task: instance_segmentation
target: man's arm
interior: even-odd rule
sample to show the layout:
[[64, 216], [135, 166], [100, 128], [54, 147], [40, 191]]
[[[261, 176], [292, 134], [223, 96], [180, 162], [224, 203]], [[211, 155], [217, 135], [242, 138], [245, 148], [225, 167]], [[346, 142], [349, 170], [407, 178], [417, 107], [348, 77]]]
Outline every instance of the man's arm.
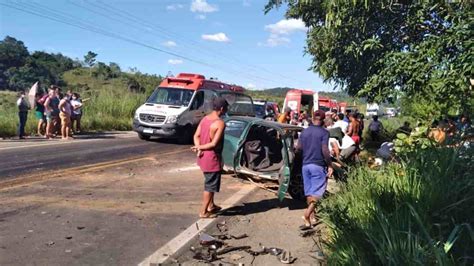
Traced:
[[222, 120], [218, 120], [211, 125], [211, 130], [215, 130], [214, 136], [212, 136], [212, 141], [206, 144], [197, 146], [199, 150], [211, 150], [215, 148], [219, 142], [224, 136], [225, 123]]
[[328, 168], [328, 172], [327, 177], [331, 176], [333, 172], [332, 163], [328, 146], [329, 138], [329, 133], [325, 134], [324, 134], [322, 138], [322, 151], [324, 159]]
[[58, 106], [58, 108], [62, 111], [66, 101], [65, 100], [61, 100]]
[[200, 122], [197, 128], [193, 137], [194, 148], [193, 146], [192, 149], [196, 148], [197, 149], [196, 147], [200, 145], [200, 136], [201, 128], [201, 124]]
[[45, 110], [49, 112], [52, 111], [49, 104], [50, 104], [50, 99], [51, 98], [47, 97], [44, 103]]

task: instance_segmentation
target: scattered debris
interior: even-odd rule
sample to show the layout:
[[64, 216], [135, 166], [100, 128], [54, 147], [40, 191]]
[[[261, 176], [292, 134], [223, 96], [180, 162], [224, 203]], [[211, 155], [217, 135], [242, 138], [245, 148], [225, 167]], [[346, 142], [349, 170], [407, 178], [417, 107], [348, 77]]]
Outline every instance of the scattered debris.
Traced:
[[42, 211], [41, 214], [43, 215], [48, 213], [46, 211]]
[[249, 237], [248, 236], [247, 234], [243, 234], [239, 235], [230, 235], [231, 238], [238, 240], [245, 238]]
[[300, 236], [305, 238], [306, 237], [313, 236], [316, 232], [316, 230], [308, 230], [300, 232]]
[[69, 249], [68, 249], [64, 251], [66, 252], [64, 253], [71, 253], [73, 251]]
[[82, 226], [77, 226], [76, 228], [79, 230], [82, 230], [86, 227]]
[[172, 193], [168, 192], [166, 192], [165, 195], [169, 196], [174, 195]]
[[144, 204], [146, 202], [144, 201], [140, 201], [140, 204]]
[[291, 252], [287, 251], [284, 251], [279, 258], [281, 263], [286, 264], [292, 264], [296, 259], [291, 256]]
[[72, 236], [67, 236], [64, 238], [69, 240], [73, 238]]
[[34, 230], [28, 230], [29, 234], [30, 233], [34, 232]]
[[45, 244], [48, 246], [52, 246], [56, 243], [54, 241], [50, 241]]
[[230, 257], [231, 260], [235, 261], [239, 260], [243, 258], [243, 256], [239, 254], [232, 254]]

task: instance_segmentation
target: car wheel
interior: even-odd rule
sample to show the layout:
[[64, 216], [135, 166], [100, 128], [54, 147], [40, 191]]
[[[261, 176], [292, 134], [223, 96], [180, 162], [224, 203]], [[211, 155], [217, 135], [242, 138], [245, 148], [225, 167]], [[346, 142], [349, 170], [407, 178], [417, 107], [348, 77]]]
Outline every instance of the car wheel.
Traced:
[[142, 140], [146, 140], [146, 141], [150, 140], [151, 136], [142, 134], [140, 133], [138, 133], [138, 137]]
[[293, 199], [298, 200], [304, 201], [306, 197], [305, 198], [304, 191], [304, 187], [303, 183], [302, 174], [298, 173], [293, 175], [292, 174], [289, 185], [288, 192]]

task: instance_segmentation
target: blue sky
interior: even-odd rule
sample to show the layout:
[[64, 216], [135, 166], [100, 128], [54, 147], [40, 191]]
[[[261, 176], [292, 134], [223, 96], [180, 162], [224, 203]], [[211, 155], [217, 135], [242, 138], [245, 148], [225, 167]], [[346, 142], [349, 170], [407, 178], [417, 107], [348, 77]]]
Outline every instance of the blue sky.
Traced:
[[[30, 51], [39, 50], [56, 53], [60, 52], [68, 56], [81, 59], [90, 50], [98, 54], [97, 60], [104, 62], [116, 62], [125, 70], [134, 67], [143, 72], [165, 75], [170, 71], [174, 74], [181, 72], [201, 73], [208, 77], [216, 77], [221, 80], [257, 89], [281, 86], [312, 89], [317, 91], [333, 89], [329, 84], [324, 84], [318, 75], [307, 70], [311, 64], [311, 58], [304, 55], [306, 29], [301, 21], [284, 19], [284, 8], [275, 10], [265, 15], [263, 9], [267, 0], [179, 0], [175, 1], [163, 0], [0, 0], [1, 3], [39, 14], [44, 18], [0, 5], [0, 34], [2, 38], [9, 35], [23, 41]], [[84, 28], [79, 28], [49, 19], [57, 20]]]

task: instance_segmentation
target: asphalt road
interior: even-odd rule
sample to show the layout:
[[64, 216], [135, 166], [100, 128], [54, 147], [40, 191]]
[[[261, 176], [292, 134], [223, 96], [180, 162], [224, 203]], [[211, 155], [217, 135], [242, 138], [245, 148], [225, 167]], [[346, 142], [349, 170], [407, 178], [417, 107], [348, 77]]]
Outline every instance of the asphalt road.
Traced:
[[139, 140], [135, 133], [116, 135], [111, 134], [99, 135], [78, 136], [78, 139], [66, 142], [58, 140], [50, 141], [39, 139], [32, 139], [24, 141], [8, 141], [0, 142], [0, 182], [23, 175], [40, 174], [47, 171], [57, 171], [61, 169], [81, 166], [134, 157], [150, 155], [156, 155], [180, 148], [185, 148], [189, 146], [183, 146], [157, 139], [149, 141]]
[[[26, 179], [22, 184], [2, 187], [0, 179], [0, 265], [136, 265], [154, 252], [197, 220], [203, 188], [203, 176], [195, 162], [195, 156], [186, 146], [155, 141], [147, 142], [139, 140], [135, 135], [116, 138], [91, 139], [66, 142], [44, 142], [31, 140], [19, 143], [10, 141], [0, 143], [0, 170], [3, 179]], [[216, 197], [216, 203], [221, 203], [241, 189], [244, 184], [237, 179], [227, 175], [223, 177], [221, 191]], [[63, 173], [58, 176], [29, 182], [39, 170]], [[118, 163], [105, 163], [94, 168], [89, 165], [138, 156], [142, 158], [133, 161], [123, 160]], [[86, 171], [70, 170], [80, 164]]]

